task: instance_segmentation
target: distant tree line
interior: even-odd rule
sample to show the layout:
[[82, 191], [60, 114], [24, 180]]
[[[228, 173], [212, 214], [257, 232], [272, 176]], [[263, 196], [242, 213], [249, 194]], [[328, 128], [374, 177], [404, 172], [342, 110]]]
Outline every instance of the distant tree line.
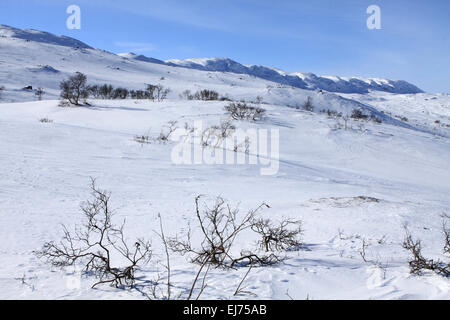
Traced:
[[186, 90], [179, 96], [188, 100], [194, 100], [213, 101], [231, 101], [228, 97], [222, 96], [220, 96], [218, 92], [213, 90], [205, 89], [193, 93], [189, 90]]
[[64, 106], [71, 104], [77, 106], [86, 103], [86, 99], [90, 97], [97, 99], [125, 99], [129, 98], [136, 99], [146, 99], [154, 101], [161, 101], [165, 100], [170, 92], [170, 89], [165, 87], [160, 84], [155, 85], [147, 84], [145, 90], [132, 90], [122, 87], [114, 87], [110, 84], [94, 85], [87, 85], [87, 76], [82, 73], [78, 72], [66, 80], [61, 81], [60, 86], [61, 91], [60, 95], [61, 99], [61, 105]]

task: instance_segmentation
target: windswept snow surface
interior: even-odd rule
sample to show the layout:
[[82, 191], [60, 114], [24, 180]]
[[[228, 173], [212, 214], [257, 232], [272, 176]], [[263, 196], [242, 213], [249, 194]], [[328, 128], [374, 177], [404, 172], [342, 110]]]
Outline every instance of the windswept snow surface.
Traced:
[[[174, 143], [141, 145], [133, 141], [133, 135], [149, 133], [155, 137], [160, 127], [169, 120], [178, 120], [180, 124], [198, 119], [217, 124], [224, 116], [222, 102], [193, 102], [179, 101], [153, 102], [129, 101], [92, 101], [93, 107], [61, 108], [53, 101], [1, 104], [0, 141], [2, 177], [0, 184], [0, 255], [3, 262], [0, 266], [1, 298], [54, 298], [63, 299], [86, 298], [144, 298], [139, 292], [103, 287], [89, 290], [93, 277], [82, 277], [80, 287], [70, 285], [78, 273], [70, 268], [60, 272], [32, 255], [43, 243], [61, 237], [61, 223], [70, 226], [80, 222], [79, 203], [87, 198], [89, 177], [98, 177], [98, 185], [111, 191], [117, 221], [127, 218], [126, 230], [130, 238], [144, 236], [153, 238], [155, 255], [162, 258], [162, 249], [153, 231], [158, 228], [157, 214], [161, 213], [168, 235], [173, 236], [187, 230], [188, 223], [195, 224], [194, 201], [195, 195], [222, 196], [234, 204], [239, 203], [242, 213], [264, 201], [271, 205], [262, 215], [275, 219], [293, 217], [304, 220], [305, 246], [301, 251], [288, 253], [289, 259], [280, 265], [253, 269], [246, 282], [251, 292], [261, 299], [285, 299], [287, 291], [292, 298], [335, 299], [449, 299], [449, 281], [432, 273], [419, 277], [410, 275], [407, 264], [408, 254], [401, 247], [404, 223], [408, 223], [412, 234], [421, 238], [427, 255], [442, 259], [441, 213], [448, 211], [450, 204], [449, 140], [396, 126], [368, 124], [365, 132], [329, 129], [335, 122], [323, 115], [316, 115], [281, 106], [267, 105], [268, 117], [264, 122], [251, 126], [280, 129], [281, 157], [279, 174], [272, 176], [260, 176], [259, 167], [252, 165], [174, 165], [169, 157]], [[231, 298], [245, 270], [232, 271], [212, 270], [203, 298]], [[177, 290], [187, 290], [197, 270], [183, 258], [174, 255], [172, 263], [173, 277]], [[142, 281], [152, 279], [163, 267], [151, 264], [138, 273]], [[371, 244], [366, 250], [368, 262], [364, 262], [358, 252], [361, 248], [363, 238]], [[241, 238], [237, 243], [244, 248], [256, 239]], [[54, 123], [41, 123], [37, 120], [46, 117]], [[381, 200], [373, 201], [359, 196], [373, 197]], [[255, 296], [243, 295], [236, 298], [247, 299]]]
[[[247, 269], [230, 270], [214, 269], [209, 271], [202, 299], [433, 299], [450, 299], [449, 279], [425, 271], [423, 276], [410, 275], [407, 261], [410, 255], [402, 247], [405, 222], [414, 237], [421, 238], [425, 257], [449, 261], [443, 253], [442, 213], [450, 214], [450, 142], [449, 138], [450, 98], [447, 94], [393, 94], [374, 91], [367, 94], [340, 94], [300, 89], [242, 74], [198, 70], [142, 61], [88, 48], [78, 48], [0, 36], [0, 85], [7, 87], [0, 101], [0, 286], [0, 299], [144, 299], [152, 279], [165, 275], [163, 247], [155, 232], [159, 227], [158, 214], [162, 215], [166, 236], [181, 235], [195, 225], [194, 197], [203, 193], [205, 201], [221, 196], [239, 207], [242, 214], [264, 202], [271, 206], [260, 214], [276, 221], [286, 217], [304, 220], [304, 246], [301, 250], [287, 252], [285, 262], [273, 266], [253, 268], [245, 281], [247, 294], [232, 296]], [[95, 279], [74, 268], [56, 269], [34, 255], [46, 241], [58, 241], [62, 235], [61, 223], [71, 229], [83, 219], [78, 205], [89, 198], [89, 177], [95, 177], [100, 188], [111, 191], [116, 224], [126, 219], [125, 232], [129, 241], [142, 237], [152, 239], [154, 254], [153, 261], [137, 273], [139, 290], [117, 289], [106, 285], [91, 289]], [[267, 117], [259, 122], [233, 121], [237, 128], [279, 129], [280, 161], [278, 174], [270, 176], [260, 175], [260, 165], [175, 165], [170, 157], [176, 142], [141, 144], [134, 141], [134, 135], [157, 136], [166, 122], [176, 120], [180, 127], [201, 119], [205, 127], [229, 118], [223, 109], [228, 102], [183, 101], [178, 95], [185, 89], [195, 90], [213, 89], [234, 99], [252, 101], [262, 96]], [[173, 90], [168, 100], [161, 102], [142, 100], [89, 100], [91, 106], [60, 108], [57, 99], [59, 81], [78, 71], [86, 73], [90, 83], [110, 83], [140, 90], [147, 83], [161, 83]], [[187, 293], [198, 269], [185, 258], [173, 253], [171, 263], [174, 296]], [[348, 130], [336, 129], [337, 120], [317, 111], [329, 109], [348, 114], [357, 107], [384, 119], [381, 124], [369, 121], [348, 121]], [[251, 234], [236, 239], [237, 250], [253, 247], [256, 240]], [[43, 101], [35, 101], [34, 93], [21, 89], [27, 85], [42, 86], [46, 92]], [[307, 98], [312, 96], [315, 112], [300, 110]], [[363, 241], [368, 244], [364, 262], [360, 253]], [[43, 118], [52, 119], [50, 123], [39, 122]]]

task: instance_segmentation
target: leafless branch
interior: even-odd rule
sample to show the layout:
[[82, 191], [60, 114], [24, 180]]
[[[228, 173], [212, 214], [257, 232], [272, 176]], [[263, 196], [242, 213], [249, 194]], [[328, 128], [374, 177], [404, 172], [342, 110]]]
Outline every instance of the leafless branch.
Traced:
[[[151, 247], [148, 241], [138, 239], [131, 248], [124, 240], [123, 224], [119, 227], [114, 226], [111, 221], [113, 213], [109, 206], [110, 194], [96, 187], [95, 179], [91, 179], [91, 193], [92, 199], [85, 202], [80, 206], [87, 222], [80, 228], [76, 226], [74, 232], [69, 232], [67, 228], [63, 226], [63, 237], [59, 243], [49, 242], [45, 243], [42, 250], [35, 253], [40, 257], [44, 258], [52, 265], [61, 268], [79, 263], [84, 267], [84, 271], [94, 275], [100, 280], [93, 284], [92, 288], [104, 283], [108, 283], [117, 287], [121, 285], [133, 286], [135, 279], [135, 272], [139, 266], [148, 262], [151, 257]], [[111, 252], [112, 250], [122, 256], [128, 262], [126, 266], [112, 267]]]

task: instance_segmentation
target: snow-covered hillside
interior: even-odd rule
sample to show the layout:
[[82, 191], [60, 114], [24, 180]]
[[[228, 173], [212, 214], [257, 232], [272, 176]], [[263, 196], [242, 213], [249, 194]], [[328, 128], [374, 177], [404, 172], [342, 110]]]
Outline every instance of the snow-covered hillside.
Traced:
[[[261, 216], [278, 221], [286, 217], [303, 220], [303, 248], [286, 252], [286, 261], [270, 266], [253, 268], [245, 280], [246, 293], [233, 294], [248, 268], [225, 270], [211, 268], [201, 298], [218, 299], [450, 299], [450, 280], [427, 270], [421, 277], [409, 273], [409, 253], [402, 248], [405, 223], [414, 237], [421, 239], [425, 257], [447, 261], [449, 256], [443, 253], [442, 223], [450, 212], [450, 96], [446, 94], [394, 94], [365, 87], [369, 93], [340, 93], [300, 88], [281, 80], [272, 81], [246, 71], [254, 67], [214, 60], [219, 64], [207, 70], [179, 61], [165, 62], [131, 54], [121, 56], [89, 47], [77, 41], [36, 31], [22, 31], [3, 26], [0, 30], [0, 86], [5, 86], [0, 102], [0, 285], [0, 299], [145, 299], [152, 282], [160, 275], [165, 282], [164, 248], [155, 232], [159, 227], [158, 213], [162, 217], [167, 237], [181, 236], [196, 222], [194, 198], [202, 194], [206, 200], [221, 196], [233, 205], [238, 205], [242, 214], [264, 202], [271, 206], [261, 212]], [[89, 198], [90, 177], [97, 178], [98, 187], [112, 192], [111, 202], [117, 224], [126, 219], [125, 231], [129, 241], [142, 237], [152, 239], [153, 259], [137, 273], [139, 290], [115, 288], [105, 285], [91, 289], [94, 279], [76, 267], [53, 268], [34, 253], [47, 241], [58, 241], [63, 234], [61, 224], [71, 229], [83, 219], [78, 205]], [[279, 171], [273, 175], [260, 175], [261, 164], [175, 164], [172, 157], [176, 141], [145, 143], [135, 142], [136, 134], [157, 137], [170, 120], [180, 128], [202, 121], [204, 128], [231, 119], [223, 108], [231, 102], [186, 100], [178, 95], [187, 90], [212, 89], [233, 100], [242, 100], [266, 110], [266, 117], [260, 121], [231, 121], [235, 128], [279, 130], [279, 156], [264, 160], [279, 161]], [[171, 90], [167, 100], [161, 102], [146, 100], [89, 100], [90, 105], [63, 108], [58, 106], [59, 82], [79, 71], [85, 73], [90, 84], [108, 83], [132, 89], [143, 89], [146, 83], [160, 83]], [[183, 256], [174, 253], [171, 257], [173, 296], [185, 297], [199, 268]], [[256, 239], [246, 235], [236, 239], [237, 250], [252, 248]], [[356, 108], [382, 121], [346, 119]], [[41, 87], [46, 91], [42, 101], [37, 101], [32, 90], [23, 90], [25, 86]], [[209, 66], [211, 59], [196, 60], [191, 63]], [[309, 97], [314, 109], [308, 112], [303, 107]], [[294, 77], [272, 69], [281, 76]], [[252, 103], [260, 96], [263, 103]], [[212, 152], [206, 146], [202, 152]]]
[[26, 29], [24, 30], [4, 25], [0, 25], [0, 38], [12, 38], [21, 39], [27, 41], [39, 42], [49, 44], [78, 48], [91, 49], [91, 47], [84, 43], [70, 37], [62, 36], [58, 36], [47, 32], [31, 29]]
[[[110, 74], [114, 79], [103, 78], [103, 73], [92, 74], [94, 80], [113, 81], [118, 78], [123, 79], [128, 72], [144, 74], [155, 73], [162, 74], [167, 73], [172, 75], [164, 78], [180, 78], [181, 74], [186, 75], [190, 78], [196, 75], [200, 76], [205, 84], [211, 82], [210, 78], [219, 78], [223, 82], [234, 85], [241, 86], [243, 81], [252, 80], [256, 77], [280, 85], [291, 86], [297, 88], [342, 93], [367, 93], [371, 91], [379, 91], [405, 94], [422, 92], [419, 88], [405, 81], [396, 81], [383, 79], [346, 78], [334, 76], [317, 76], [312, 73], [287, 73], [274, 68], [254, 65], [245, 66], [229, 59], [221, 58], [202, 59], [172, 60], [163, 61], [131, 53], [116, 55], [93, 48], [75, 39], [34, 30], [22, 30], [0, 24], [0, 36], [1, 44], [0, 49], [2, 68], [5, 76], [12, 78], [11, 74], [5, 71], [16, 72], [28, 76], [28, 82], [32, 84], [36, 78], [46, 78], [52, 73], [56, 74], [60, 73], [60, 77], [52, 77], [58, 79], [66, 72], [71, 72], [70, 67], [75, 65], [91, 76], [89, 62], [94, 63], [97, 70], [100, 66], [106, 69], [116, 70], [116, 73]], [[138, 82], [141, 77], [133, 77], [132, 85]], [[191, 70], [208, 71], [213, 73], [195, 73]], [[22, 70], [9, 68], [9, 63], [16, 67], [20, 66]], [[55, 83], [51, 82], [47, 84], [55, 88]], [[16, 52], [15, 56], [7, 55], [11, 52]], [[173, 68], [161, 68], [163, 64]], [[29, 55], [23, 53], [23, 47]], [[144, 62], [153, 64], [146, 66]], [[20, 86], [24, 83], [14, 83]], [[32, 51], [38, 55], [30, 54]], [[191, 71], [182, 70], [186, 68]], [[52, 69], [48, 70], [49, 65]]]

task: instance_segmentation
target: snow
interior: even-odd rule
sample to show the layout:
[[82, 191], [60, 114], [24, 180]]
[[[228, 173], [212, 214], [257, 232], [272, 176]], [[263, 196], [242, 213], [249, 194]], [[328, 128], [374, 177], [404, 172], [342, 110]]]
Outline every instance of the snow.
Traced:
[[75, 39], [69, 37], [63, 36], [57, 36], [50, 33], [37, 30], [29, 29], [24, 30], [0, 24], [0, 37], [7, 38], [11, 38], [22, 39], [26, 41], [32, 41], [37, 42], [57, 45], [62, 46], [83, 48], [87, 49], [91, 47], [84, 43]]
[[[158, 229], [158, 213], [162, 216], [167, 237], [181, 234], [195, 223], [194, 198], [201, 193], [209, 200], [219, 195], [239, 206], [241, 214], [265, 201], [271, 206], [260, 214], [275, 220], [288, 217], [304, 220], [303, 250], [288, 252], [286, 262], [269, 267], [253, 268], [245, 282], [252, 294], [232, 295], [247, 269], [234, 270], [211, 269], [202, 298], [209, 299], [301, 299], [450, 299], [449, 280], [430, 272], [420, 277], [409, 274], [408, 262], [409, 254], [401, 246], [404, 236], [403, 224], [407, 223], [413, 236], [421, 239], [425, 256], [443, 260], [442, 214], [450, 209], [450, 128], [450, 97], [445, 94], [397, 94], [375, 91], [364, 94], [340, 94], [300, 89], [247, 75], [230, 72], [206, 71], [148, 62], [89, 48], [78, 48], [0, 36], [0, 83], [6, 87], [0, 102], [0, 283], [0, 299], [146, 299], [139, 291], [112, 288], [107, 285], [91, 289], [94, 279], [73, 268], [59, 269], [51, 267], [32, 253], [48, 241], [61, 239], [63, 223], [70, 229], [82, 219], [78, 204], [89, 197], [89, 179], [96, 176], [99, 187], [112, 191], [112, 204], [118, 224], [126, 217], [126, 235], [131, 239], [144, 237], [153, 239], [154, 260], [138, 272], [141, 289], [159, 273], [164, 276], [164, 267], [155, 262], [164, 259], [162, 245], [153, 231]], [[172, 120], [178, 121], [179, 126], [201, 119], [205, 124], [217, 124], [228, 117], [222, 108], [229, 102], [184, 101], [177, 96], [186, 89], [194, 91], [205, 88], [213, 89], [234, 99], [252, 101], [258, 96], [263, 97], [267, 118], [255, 123], [233, 121], [238, 128], [278, 129], [280, 136], [280, 167], [277, 175], [261, 176], [258, 165], [175, 165], [170, 158], [175, 142], [146, 144], [135, 143], [134, 136], [141, 134], [158, 135], [163, 125]], [[108, 83], [141, 90], [145, 83], [161, 83], [173, 90], [164, 102], [141, 100], [89, 100], [91, 106], [60, 108], [57, 101], [59, 81], [78, 71], [87, 73], [89, 83]], [[348, 114], [357, 107], [382, 117], [384, 123], [364, 122], [362, 129], [356, 129], [361, 122], [349, 121], [350, 130], [335, 130], [336, 120], [317, 110], [328, 109]], [[171, 263], [175, 293], [186, 293], [198, 269], [184, 257], [173, 254]], [[36, 101], [32, 92], [22, 90], [27, 85], [42, 86], [46, 92], [43, 101]], [[251, 247], [255, 240], [250, 235], [236, 239], [239, 248]], [[317, 112], [309, 112], [297, 109], [311, 96]], [[365, 263], [359, 253], [363, 238], [368, 244]], [[41, 118], [52, 119], [52, 123], [40, 123]], [[408, 122], [402, 121], [396, 116], [407, 116]]]
[[349, 93], [367, 93], [371, 90], [394, 93], [420, 93], [422, 90], [408, 82], [399, 80], [397, 81], [385, 79], [371, 78], [361, 78], [355, 77], [349, 78], [333, 76], [318, 76], [312, 73], [299, 73], [301, 72], [289, 73], [273, 67], [250, 65], [243, 65], [237, 62], [227, 58], [191, 58], [183, 60], [177, 59], [168, 60], [165, 62], [169, 65], [208, 71], [231, 72], [241, 74], [246, 74], [299, 88], [314, 90], [324, 90], [332, 92]]

